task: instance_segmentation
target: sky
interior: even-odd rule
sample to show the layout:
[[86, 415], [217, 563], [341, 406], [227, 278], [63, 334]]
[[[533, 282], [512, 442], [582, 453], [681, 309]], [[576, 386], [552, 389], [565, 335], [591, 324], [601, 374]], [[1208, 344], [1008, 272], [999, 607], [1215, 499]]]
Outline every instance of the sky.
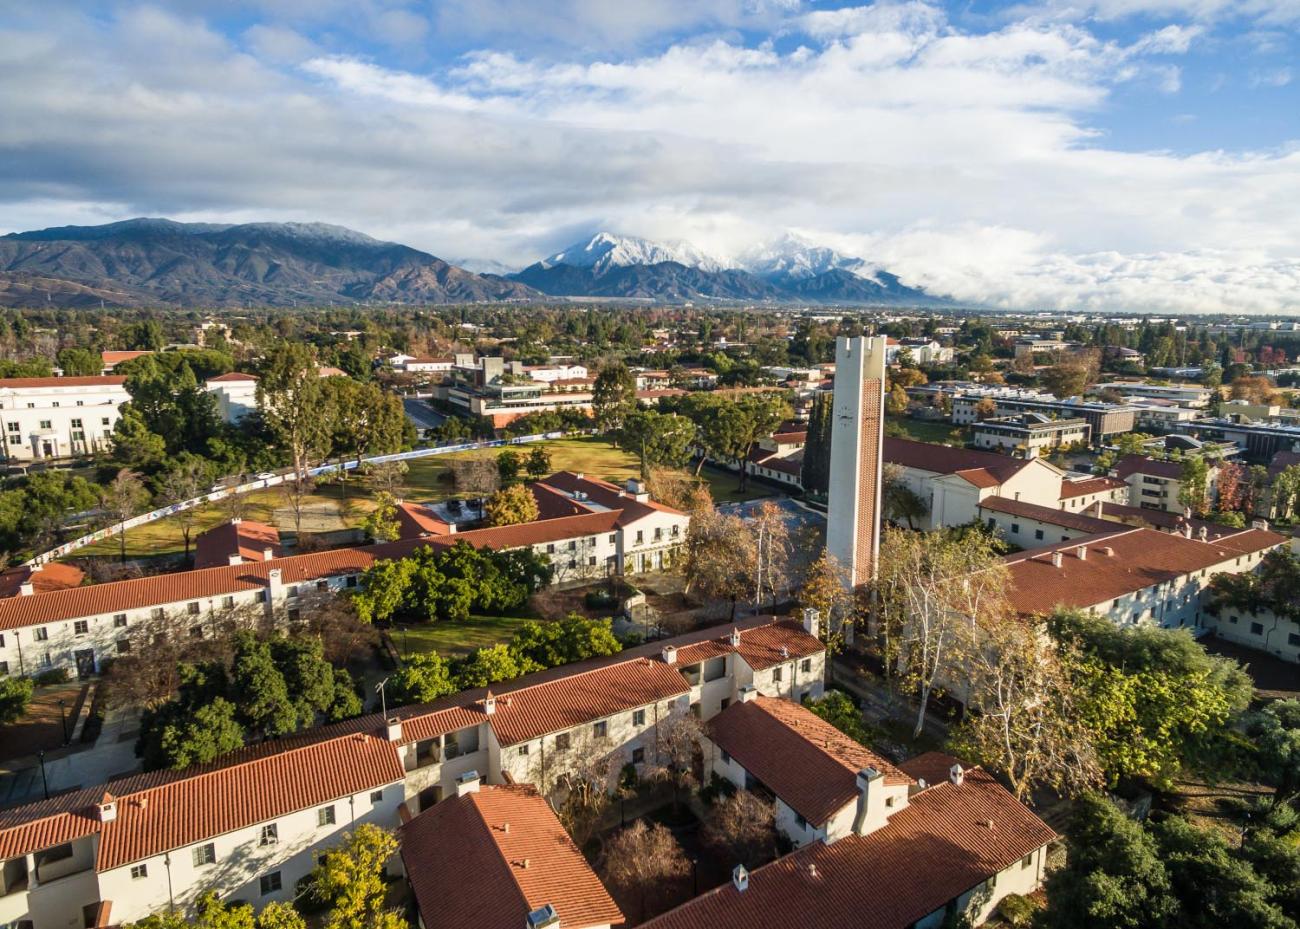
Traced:
[[319, 221], [336, 223], [479, 268], [520, 267], [598, 231], [686, 241], [726, 259], [789, 232], [891, 270], [907, 283], [958, 298], [1010, 308], [1297, 313], [1300, 302], [1300, 0], [1037, 0], [850, 4], [777, 0], [181, 0], [153, 4], [108, 0], [0, 0], [0, 232], [152, 216], [205, 221]]

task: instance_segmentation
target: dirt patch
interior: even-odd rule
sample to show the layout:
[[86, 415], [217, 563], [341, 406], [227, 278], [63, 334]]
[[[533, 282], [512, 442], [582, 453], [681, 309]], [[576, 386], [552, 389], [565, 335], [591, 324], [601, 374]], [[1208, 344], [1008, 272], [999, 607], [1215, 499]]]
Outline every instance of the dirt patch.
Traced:
[[[74, 683], [37, 689], [24, 717], [0, 730], [0, 762], [33, 755], [39, 751], [51, 751], [62, 747], [65, 741], [63, 720], [66, 715], [66, 727], [69, 737], [76, 722], [76, 715], [89, 689], [87, 684]], [[61, 711], [60, 699], [64, 705]]]
[[1217, 638], [1207, 637], [1201, 642], [1209, 652], [1236, 660], [1243, 664], [1254, 681], [1257, 696], [1262, 699], [1300, 699], [1300, 665]]
[[1196, 777], [1186, 777], [1176, 780], [1174, 793], [1157, 796], [1154, 806], [1162, 810], [1186, 816], [1200, 825], [1214, 829], [1233, 842], [1240, 840], [1242, 828], [1246, 821], [1241, 809], [1273, 794], [1272, 788], [1252, 782], [1232, 782], [1210, 783]]

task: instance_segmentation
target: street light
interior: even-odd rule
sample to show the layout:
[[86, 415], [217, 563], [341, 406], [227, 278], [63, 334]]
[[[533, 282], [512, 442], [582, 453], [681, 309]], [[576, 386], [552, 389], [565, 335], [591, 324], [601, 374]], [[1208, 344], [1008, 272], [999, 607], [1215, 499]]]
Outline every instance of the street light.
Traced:
[[42, 750], [38, 752], [38, 758], [40, 765], [43, 785], [44, 797], [47, 801], [49, 797], [48, 783], [44, 760], [45, 752]]
[[60, 707], [61, 715], [61, 729], [63, 736], [63, 744], [66, 746], [70, 741], [67, 729], [66, 710], [65, 700], [61, 699], [58, 702]]

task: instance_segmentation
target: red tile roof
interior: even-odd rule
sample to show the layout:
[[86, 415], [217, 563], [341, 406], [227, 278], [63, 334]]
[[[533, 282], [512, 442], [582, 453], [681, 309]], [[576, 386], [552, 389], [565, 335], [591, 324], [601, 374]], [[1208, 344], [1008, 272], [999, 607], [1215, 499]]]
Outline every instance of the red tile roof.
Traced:
[[727, 707], [707, 724], [710, 738], [772, 792], [814, 826], [822, 826], [847, 805], [856, 802], [859, 792], [855, 776], [861, 770], [872, 766], [883, 774], [887, 785], [912, 784], [912, 779], [883, 757], [863, 746], [808, 710], [790, 700], [759, 697]]
[[449, 547], [461, 541], [476, 548], [507, 549], [566, 541], [592, 535], [610, 532], [618, 525], [619, 513], [614, 511], [604, 511], [498, 527], [492, 527], [433, 537], [426, 540], [431, 545]]
[[[1014, 608], [1022, 614], [1049, 613], [1057, 607], [1088, 607], [1204, 569], [1211, 569], [1231, 561], [1246, 552], [1258, 552], [1287, 543], [1286, 537], [1264, 530], [1249, 530], [1208, 543], [1144, 527], [1029, 550], [1004, 557], [1011, 579], [1010, 597]], [[1061, 567], [1054, 567], [1051, 560], [1053, 551], [1062, 553]], [[1078, 558], [1079, 549], [1086, 548], [1086, 558]], [[1103, 553], [1108, 546], [1114, 554]]]
[[258, 379], [255, 375], [238, 372], [230, 372], [224, 374], [212, 377], [207, 379], [206, 383], [245, 382], [256, 382]]
[[1143, 456], [1130, 454], [1125, 456], [1118, 461], [1113, 469], [1117, 478], [1125, 479], [1134, 474], [1141, 474], [1161, 477], [1166, 479], [1179, 480], [1182, 473], [1182, 463], [1178, 461], [1159, 460]]
[[[726, 627], [725, 634], [719, 635], [717, 629], [703, 631], [713, 635], [691, 644], [683, 644], [678, 649], [676, 663], [682, 667], [734, 652], [739, 654], [753, 670], [764, 670], [783, 662], [814, 655], [824, 651], [824, 646], [817, 638], [807, 633], [799, 623], [787, 620], [774, 621], [770, 618], [764, 623], [747, 629], [743, 624]], [[740, 646], [730, 645], [730, 634], [732, 627], [740, 631]]]
[[681, 511], [652, 500], [640, 501], [625, 493], [624, 489], [608, 482], [572, 472], [564, 471], [552, 475], [543, 482], [551, 487], [571, 494], [575, 491], [586, 493], [591, 501], [601, 506], [620, 511], [621, 515], [618, 525], [625, 526], [654, 511], [686, 515]]
[[84, 572], [72, 565], [53, 562], [36, 569], [23, 564], [0, 573], [0, 598], [20, 595], [22, 583], [30, 581], [36, 593], [40, 593], [77, 587], [83, 583], [85, 578]]
[[1087, 479], [1063, 481], [1059, 499], [1063, 500], [1083, 496], [1100, 493], [1127, 487], [1127, 482], [1115, 478], [1105, 477], [1096, 477]]
[[1081, 531], [1089, 534], [1122, 531], [1123, 524], [1096, 517], [993, 495], [979, 502], [978, 509], [1002, 513], [1065, 528]]
[[530, 786], [495, 786], [442, 801], [401, 828], [401, 854], [425, 929], [521, 929], [529, 912], [550, 903], [565, 929], [575, 929], [621, 923], [624, 916], [558, 821], [548, 804]]
[[63, 387], [122, 386], [125, 382], [125, 376], [108, 375], [104, 376], [35, 377], [23, 378], [0, 378], [0, 389], [17, 389]]
[[756, 927], [815, 926], [819, 929], [905, 929], [1056, 838], [1056, 834], [982, 769], [969, 770], [961, 787], [945, 782], [913, 796], [907, 806], [891, 816], [887, 825], [867, 835], [842, 838], [832, 844], [812, 843], [751, 873], [746, 891], [738, 891], [730, 882], [642, 925], [642, 929], [752, 929]]
[[248, 520], [226, 522], [202, 533], [195, 539], [195, 558], [194, 567], [198, 569], [229, 565], [230, 556], [237, 555], [245, 562], [264, 561], [267, 549], [271, 550], [272, 558], [283, 557], [284, 553], [278, 529], [264, 523]]
[[1131, 526], [1157, 528], [1170, 533], [1186, 524], [1192, 526], [1194, 538], [1199, 538], [1200, 527], [1206, 527], [1208, 541], [1215, 541], [1227, 536], [1234, 536], [1243, 532], [1240, 528], [1226, 526], [1195, 518], [1188, 518], [1179, 513], [1118, 504], [1106, 501], [1099, 501], [1085, 510], [1090, 514]]
[[889, 463], [937, 474], [959, 474], [977, 486], [994, 486], [1008, 479], [1030, 464], [1028, 459], [1017, 459], [993, 453], [921, 442], [893, 437], [886, 437], [883, 446], [883, 458]]
[[403, 539], [412, 539], [427, 536], [438, 536], [450, 534], [452, 529], [450, 524], [440, 519], [427, 507], [421, 504], [408, 502], [397, 503], [397, 518], [399, 525], [399, 537]]
[[145, 355], [152, 354], [152, 351], [142, 350], [125, 350], [113, 351], [101, 351], [101, 360], [103, 365], [110, 368], [121, 362], [128, 361]]

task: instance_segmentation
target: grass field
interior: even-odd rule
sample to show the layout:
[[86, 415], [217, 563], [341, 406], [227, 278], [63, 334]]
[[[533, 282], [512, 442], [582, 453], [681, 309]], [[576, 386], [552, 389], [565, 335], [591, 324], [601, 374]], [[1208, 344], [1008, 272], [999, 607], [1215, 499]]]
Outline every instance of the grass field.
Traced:
[[955, 427], [950, 423], [922, 421], [908, 417], [891, 417], [889, 421], [897, 424], [903, 428], [909, 438], [920, 441], [938, 444], [952, 444], [951, 436]]
[[439, 622], [426, 625], [395, 627], [388, 633], [396, 649], [403, 655], [433, 652], [446, 656], [467, 654], [475, 649], [509, 641], [521, 625], [532, 620], [526, 617], [472, 616], [464, 622]]

